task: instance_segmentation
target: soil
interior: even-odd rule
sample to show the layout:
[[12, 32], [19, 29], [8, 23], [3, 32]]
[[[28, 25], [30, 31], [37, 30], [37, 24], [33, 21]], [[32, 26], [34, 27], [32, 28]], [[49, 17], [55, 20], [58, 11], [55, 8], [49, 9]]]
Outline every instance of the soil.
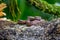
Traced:
[[36, 24], [29, 26], [25, 25], [27, 24], [22, 24], [22, 25], [14, 22], [8, 21], [4, 20], [6, 21], [2, 20], [0, 20], [0, 40], [60, 40], [60, 19], [56, 19], [58, 20], [54, 20], [47, 22], [42, 23], [43, 21], [39, 24], [43, 23], [42, 24], [44, 25], [34, 25]]

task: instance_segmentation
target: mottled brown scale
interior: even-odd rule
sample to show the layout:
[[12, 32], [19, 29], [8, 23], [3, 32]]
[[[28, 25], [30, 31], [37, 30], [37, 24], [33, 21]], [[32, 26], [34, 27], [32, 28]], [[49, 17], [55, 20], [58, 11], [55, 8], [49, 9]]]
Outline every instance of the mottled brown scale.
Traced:
[[26, 21], [23, 20], [19, 20], [17, 24], [26, 24]]
[[31, 21], [27, 20], [26, 23], [27, 26], [32, 26]]
[[33, 21], [35, 20], [35, 17], [30, 16], [29, 15], [28, 20]]

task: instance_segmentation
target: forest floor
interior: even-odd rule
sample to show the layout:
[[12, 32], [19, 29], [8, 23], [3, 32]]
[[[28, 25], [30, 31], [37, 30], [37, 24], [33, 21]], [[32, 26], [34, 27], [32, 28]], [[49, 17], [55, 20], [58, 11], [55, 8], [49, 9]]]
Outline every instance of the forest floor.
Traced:
[[[15, 22], [7, 21], [7, 20], [0, 20], [0, 40], [60, 40], [60, 19], [56, 19], [48, 22], [48, 21], [46, 21], [40, 18], [41, 20], [38, 21], [32, 18], [29, 18], [29, 20], [23, 21], [22, 20], [17, 22], [16, 24]], [[31, 19], [33, 19], [32, 21]], [[39, 19], [39, 18], [38, 19]], [[29, 21], [30, 20], [30, 21]], [[42, 20], [43, 20], [43, 21]], [[25, 23], [26, 22], [26, 23]]]

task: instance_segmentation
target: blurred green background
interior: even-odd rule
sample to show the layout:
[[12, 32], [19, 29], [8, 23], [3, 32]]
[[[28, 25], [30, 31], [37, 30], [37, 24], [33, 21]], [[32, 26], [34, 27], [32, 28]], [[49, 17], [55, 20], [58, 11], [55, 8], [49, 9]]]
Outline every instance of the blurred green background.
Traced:
[[[33, 6], [29, 4], [26, 0], [1, 0], [1, 2], [3, 2], [7, 4], [7, 8], [3, 11], [8, 15], [6, 16], [9, 20], [10, 19], [14, 21], [18, 21], [20, 19], [26, 20], [28, 16], [40, 16], [44, 19], [46, 20], [50, 20], [54, 18], [53, 15], [49, 14], [47, 14], [37, 9]], [[60, 3], [60, 0], [43, 0], [46, 1], [50, 4], [51, 4], [51, 5], [56, 3]], [[16, 5], [15, 6], [15, 4], [16, 4]]]

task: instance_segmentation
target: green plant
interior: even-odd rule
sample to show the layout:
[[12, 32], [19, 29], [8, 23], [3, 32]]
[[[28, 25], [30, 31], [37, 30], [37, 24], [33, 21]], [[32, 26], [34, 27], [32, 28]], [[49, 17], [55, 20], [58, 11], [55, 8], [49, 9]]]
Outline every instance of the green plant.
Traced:
[[5, 11], [7, 15], [6, 17], [9, 19], [14, 20], [12, 21], [16, 21], [20, 19], [20, 14], [21, 14], [20, 10], [18, 6], [17, 0], [1, 0], [0, 2], [2, 3], [3, 2], [7, 4], [7, 9], [6, 7]]
[[59, 12], [60, 8], [60, 7], [50, 4], [45, 1], [39, 0], [29, 0], [30, 4], [31, 4], [41, 11], [45, 12], [46, 13], [53, 14], [55, 16], [60, 17], [60, 10]]
[[60, 17], [60, 10], [59, 12], [60, 8], [60, 7], [53, 5], [55, 4], [50, 4], [44, 0], [27, 0], [29, 1], [25, 0], [0, 0], [0, 3], [3, 2], [7, 4], [7, 8], [3, 11], [6, 12], [7, 16], [5, 16], [9, 19], [13, 20], [14, 21], [18, 21], [19, 19], [23, 19], [23, 20], [27, 19], [28, 16], [40, 16], [44, 19], [46, 20], [50, 20], [57, 17]]

